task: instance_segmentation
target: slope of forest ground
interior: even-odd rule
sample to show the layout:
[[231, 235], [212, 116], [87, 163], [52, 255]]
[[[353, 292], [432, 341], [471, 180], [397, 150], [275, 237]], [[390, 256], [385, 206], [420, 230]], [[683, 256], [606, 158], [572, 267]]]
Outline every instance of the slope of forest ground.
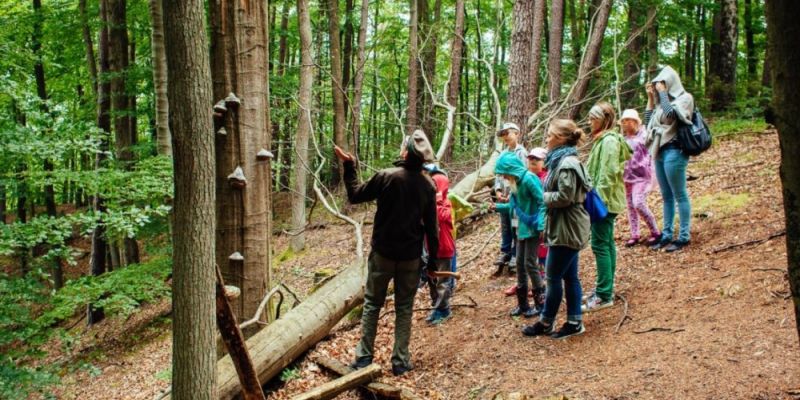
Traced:
[[[626, 217], [618, 217], [616, 235], [619, 251], [616, 290], [628, 304], [618, 298], [615, 307], [585, 316], [586, 334], [565, 341], [523, 338], [519, 330], [527, 321], [506, 316], [514, 301], [500, 292], [515, 282], [513, 277], [491, 278], [493, 261], [498, 251], [497, 217], [490, 215], [472, 224], [458, 239], [459, 259], [464, 266], [453, 303], [478, 305], [454, 308], [454, 318], [439, 327], [425, 326], [426, 311], [416, 311], [411, 348], [416, 369], [403, 377], [384, 377], [380, 380], [406, 387], [426, 399], [484, 399], [502, 392], [519, 392], [538, 398], [563, 395], [571, 399], [617, 398], [722, 398], [769, 399], [800, 398], [800, 351], [788, 292], [783, 214], [778, 171], [778, 143], [775, 131], [745, 133], [717, 141], [714, 147], [689, 165], [689, 174], [698, 178], [689, 183], [693, 206], [692, 246], [678, 254], [655, 253], [643, 247], [623, 248], [628, 232]], [[169, 385], [171, 346], [168, 303], [150, 305], [126, 321], [106, 321], [92, 331], [86, 351], [76, 352], [75, 368], [64, 376], [55, 396], [65, 399], [151, 399]], [[276, 276], [302, 295], [312, 288], [316, 272], [333, 273], [353, 259], [351, 227], [320, 216], [324, 223], [307, 233], [309, 250], [296, 254], [287, 251], [287, 235], [278, 236], [275, 249]], [[280, 375], [285, 384], [275, 386], [269, 398], [284, 399], [332, 379], [312, 361], [323, 354], [349, 363], [360, 332], [357, 322], [345, 319], [328, 337]], [[389, 375], [393, 316], [384, 310], [376, 346], [376, 360]], [[580, 272], [584, 290], [592, 288], [595, 277], [591, 250], [581, 252]], [[654, 190], [649, 199], [654, 213], [661, 215], [659, 197]], [[428, 295], [422, 290], [416, 300], [417, 308], [428, 307]], [[354, 400], [361, 395], [354, 391], [339, 397]], [[364, 233], [368, 244], [369, 225]]]

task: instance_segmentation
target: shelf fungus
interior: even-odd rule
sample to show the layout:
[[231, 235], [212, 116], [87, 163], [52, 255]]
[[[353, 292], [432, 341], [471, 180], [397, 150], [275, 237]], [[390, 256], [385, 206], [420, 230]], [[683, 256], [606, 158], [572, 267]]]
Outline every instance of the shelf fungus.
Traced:
[[270, 151], [262, 148], [257, 154], [256, 159], [259, 161], [267, 161], [273, 159], [274, 157], [273, 153]]
[[244, 258], [240, 252], [236, 251], [229, 256], [229, 260], [234, 261], [243, 261], [244, 259]]
[[246, 179], [242, 170], [241, 167], [236, 167], [236, 169], [228, 176], [228, 180], [231, 186], [235, 188], [241, 189], [246, 186]]
[[231, 92], [224, 100], [225, 106], [230, 109], [237, 109], [241, 103], [240, 99], [233, 93]]

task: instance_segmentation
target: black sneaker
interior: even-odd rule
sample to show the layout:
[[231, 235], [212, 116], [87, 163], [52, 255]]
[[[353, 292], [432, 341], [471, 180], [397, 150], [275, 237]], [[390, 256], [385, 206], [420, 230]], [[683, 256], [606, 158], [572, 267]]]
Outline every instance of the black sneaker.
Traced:
[[357, 370], [368, 366], [372, 364], [373, 360], [372, 357], [363, 357], [365, 358], [360, 358], [355, 360], [354, 362], [349, 365], [349, 367], [355, 370]]
[[525, 318], [531, 318], [535, 316], [539, 313], [537, 309], [533, 307], [528, 308], [527, 310], [523, 310], [519, 307], [514, 307], [511, 311], [509, 315], [513, 317], [518, 316], [522, 316]]
[[399, 376], [413, 370], [414, 368], [413, 364], [409, 362], [409, 364], [405, 366], [395, 365], [392, 366], [392, 372], [394, 376]]
[[507, 264], [512, 258], [511, 254], [501, 253], [497, 260], [493, 263], [495, 264], [493, 265], [500, 266]]
[[651, 246], [650, 247], [651, 250], [657, 251], [668, 246], [671, 242], [671, 238], [666, 238], [662, 235], [658, 242]]
[[554, 324], [546, 325], [540, 321], [538, 321], [532, 325], [525, 326], [522, 330], [523, 335], [528, 336], [535, 336], [548, 335], [553, 332]]
[[679, 240], [673, 242], [665, 248], [665, 252], [670, 253], [678, 251], [685, 247], [689, 245], [690, 242], [688, 240], [684, 241]]
[[557, 339], [565, 339], [571, 336], [579, 335], [585, 332], [584, 323], [580, 322], [576, 324], [568, 322], [565, 322], [559, 330], [551, 335], [552, 338]]

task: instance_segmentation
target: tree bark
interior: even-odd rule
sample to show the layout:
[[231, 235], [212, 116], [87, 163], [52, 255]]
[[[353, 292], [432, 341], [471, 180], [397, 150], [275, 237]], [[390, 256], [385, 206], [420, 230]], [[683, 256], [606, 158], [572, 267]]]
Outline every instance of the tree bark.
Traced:
[[[330, 59], [332, 95], [334, 111], [334, 141], [336, 145], [348, 151], [352, 150], [349, 145], [346, 135], [345, 96], [345, 87], [343, 86], [339, 21], [339, 5], [338, 0], [327, 0], [328, 12], [328, 22], [330, 46]], [[337, 186], [342, 182], [343, 176], [343, 169], [342, 164], [336, 157], [332, 157], [331, 168], [332, 166], [332, 185]]]
[[747, 77], [748, 85], [756, 79], [757, 59], [755, 53], [755, 48], [753, 24], [752, 0], [745, 0], [744, 3], [745, 7], [744, 14], [746, 55], [747, 67]]
[[[449, 106], [456, 108], [460, 105], [458, 102], [460, 89], [462, 65], [464, 52], [465, 10], [465, 0], [456, 0], [455, 21], [455, 25], [453, 37], [450, 50], [450, 70], [447, 91], [446, 101]], [[452, 132], [447, 138], [443, 155], [443, 161], [448, 162], [452, 160], [455, 136]], [[460, 134], [464, 134], [463, 129]]]
[[637, 95], [641, 90], [639, 76], [641, 69], [640, 55], [645, 44], [644, 25], [646, 8], [644, 7], [643, 0], [628, 0], [628, 39], [629, 43], [627, 49], [627, 58], [623, 68], [623, 87], [622, 100], [625, 108], [636, 104]]
[[575, 88], [568, 101], [571, 106], [569, 114], [569, 118], [576, 119], [580, 113], [582, 102], [587, 93], [591, 77], [598, 61], [604, 35], [609, 19], [612, 4], [612, 0], [602, 0], [599, 5], [590, 39], [580, 65]]
[[658, 26], [657, 11], [658, 7], [657, 4], [651, 4], [647, 13], [647, 21], [652, 21], [650, 25], [648, 25], [647, 30], [648, 67], [647, 73], [648, 77], [648, 81], [652, 80], [658, 72], [659, 51], [658, 50]]
[[[271, 169], [268, 160], [260, 160], [256, 155], [262, 149], [270, 149], [270, 136], [265, 111], [267, 107], [268, 74], [266, 25], [267, 19], [265, 2], [252, 2], [215, 0], [210, 4], [211, 38], [211, 66], [213, 81], [213, 97], [215, 102], [224, 99], [226, 111], [220, 120], [227, 131], [226, 135], [216, 134], [215, 150], [216, 156], [216, 216], [217, 220], [216, 243], [216, 260], [227, 282], [242, 289], [242, 295], [232, 304], [237, 316], [253, 316], [270, 283], [271, 191]], [[251, 334], [253, 330], [246, 330], [245, 335]], [[241, 257], [233, 256], [237, 251]]]
[[711, 102], [711, 111], [721, 111], [730, 107], [736, 101], [736, 79], [738, 32], [738, 21], [737, 0], [718, 0], [720, 10], [714, 17], [714, 39], [711, 45], [711, 49], [707, 89]]
[[171, 111], [171, 128], [173, 143], [173, 159], [175, 175], [173, 247], [173, 351], [172, 369], [173, 399], [215, 399], [216, 360], [215, 341], [215, 210], [214, 139], [211, 106], [213, 104], [204, 1], [200, 0], [172, 0], [164, 2], [164, 26], [168, 73], [168, 96], [172, 104], [182, 104]]
[[[107, 164], [107, 153], [109, 149], [108, 137], [111, 132], [111, 86], [108, 77], [110, 72], [109, 51], [109, 18], [108, 0], [99, 0], [99, 18], [101, 22], [98, 41], [98, 66], [97, 125], [102, 134], [98, 151], [95, 157], [95, 169], [105, 168]], [[104, 199], [95, 193], [92, 198], [92, 207], [94, 212], [100, 215], [92, 234], [92, 248], [90, 266], [92, 276], [98, 276], [106, 272], [107, 268], [108, 248], [108, 242], [103, 217], [106, 210]], [[102, 308], [97, 308], [90, 304], [87, 308], [87, 324], [91, 325], [104, 320], [104, 312]]]
[[507, 102], [507, 119], [519, 126], [523, 135], [527, 132], [526, 125], [527, 119], [533, 108], [531, 94], [530, 68], [532, 56], [532, 36], [534, 13], [534, 0], [516, 0], [513, 6], [513, 24], [511, 36], [511, 52], [509, 64], [509, 80]]
[[[418, 20], [425, 22], [419, 26], [424, 33], [423, 39], [424, 45], [421, 51], [421, 60], [424, 66], [423, 74], [421, 74], [418, 86], [423, 88], [420, 94], [420, 98], [422, 105], [422, 109], [419, 118], [422, 122], [421, 125], [433, 146], [437, 142], [437, 131], [434, 127], [433, 111], [435, 102], [434, 97], [436, 95], [425, 87], [425, 80], [435, 93], [436, 83], [436, 59], [437, 59], [442, 2], [441, 0], [435, 0], [432, 17], [427, 10], [427, 0], [418, 0], [419, 9]], [[424, 6], [426, 11], [423, 16], [422, 10]]]
[[[345, 0], [345, 11], [344, 32], [343, 37], [344, 41], [342, 53], [343, 62], [342, 75], [342, 88], [346, 94], [344, 103], [345, 121], [352, 108], [350, 101], [349, 92], [353, 77], [353, 44], [354, 40], [353, 11], [354, 5], [353, 0]], [[352, 135], [350, 139], [352, 139], [351, 148], [358, 152], [358, 141], [356, 136]]]
[[406, 115], [406, 135], [411, 135], [414, 130], [418, 128], [417, 108], [418, 92], [419, 66], [418, 59], [419, 55], [418, 46], [418, 23], [417, 0], [410, 0], [409, 33], [409, 49], [408, 72], [408, 85]]
[[[291, 170], [291, 139], [289, 117], [285, 116], [282, 130], [277, 120], [273, 121], [272, 132], [278, 136], [280, 142], [278, 155], [279, 165], [279, 191], [289, 190]], [[288, 59], [287, 37], [288, 33], [288, 23], [290, 0], [283, 1], [281, 16], [280, 27], [278, 59], [278, 75], [282, 77], [285, 76], [286, 66]], [[288, 110], [290, 103], [287, 99], [284, 104]]]
[[360, 135], [361, 120], [363, 85], [366, 62], [366, 40], [368, 20], [369, 0], [361, 0], [360, 16], [355, 77], [353, 87], [351, 130], [357, 153], [360, 154], [361, 134]]
[[[540, 75], [539, 71], [542, 58], [542, 43], [546, 21], [547, 14], [546, 7], [546, 0], [535, 0], [534, 7], [532, 41], [532, 50], [530, 67], [531, 95], [530, 104], [528, 112], [528, 117], [538, 110], [539, 98]], [[522, 130], [527, 132], [527, 129]]]
[[797, 331], [800, 339], [800, 83], [800, 69], [796, 68], [800, 60], [800, 54], [797, 50], [797, 43], [800, 38], [800, 26], [796, 21], [796, 16], [800, 10], [800, 2], [786, 0], [771, 0], [764, 2], [767, 21], [769, 54], [771, 61], [771, 71], [773, 92], [772, 107], [774, 114], [774, 121], [779, 134], [781, 157], [780, 173], [783, 192], [786, 232], [786, 243], [789, 283], [792, 295]]
[[149, 0], [149, 7], [152, 24], [151, 37], [151, 42], [153, 73], [153, 82], [155, 94], [155, 123], [157, 143], [157, 152], [161, 155], [171, 156], [172, 152], [171, 145], [171, 140], [169, 128], [169, 103], [167, 95], [167, 75], [166, 54], [164, 44], [164, 25], [162, 9], [162, 0]]
[[292, 196], [292, 226], [297, 233], [290, 241], [291, 246], [294, 251], [302, 250], [305, 245], [305, 238], [304, 231], [306, 224], [306, 209], [305, 205], [307, 189], [307, 177], [309, 173], [309, 137], [311, 133], [312, 119], [311, 103], [314, 68], [312, 61], [312, 38], [309, 6], [307, 0], [297, 0], [297, 10], [301, 52], [300, 85], [298, 95], [299, 107], [297, 129], [295, 140], [296, 161], [294, 165], [294, 190]]
[[548, 72], [549, 86], [548, 101], [554, 104], [560, 99], [561, 87], [561, 73], [563, 38], [564, 12], [564, 0], [553, 0], [551, 6], [551, 17], [549, 35], [548, 62]]

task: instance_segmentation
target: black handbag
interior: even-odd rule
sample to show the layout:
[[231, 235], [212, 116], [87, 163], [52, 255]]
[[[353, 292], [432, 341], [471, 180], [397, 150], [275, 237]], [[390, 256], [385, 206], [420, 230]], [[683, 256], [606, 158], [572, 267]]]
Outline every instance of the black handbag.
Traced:
[[678, 144], [681, 150], [686, 154], [690, 156], [696, 156], [707, 150], [712, 145], [712, 136], [709, 128], [699, 111], [695, 108], [692, 114], [691, 125], [678, 118], [677, 137]]

